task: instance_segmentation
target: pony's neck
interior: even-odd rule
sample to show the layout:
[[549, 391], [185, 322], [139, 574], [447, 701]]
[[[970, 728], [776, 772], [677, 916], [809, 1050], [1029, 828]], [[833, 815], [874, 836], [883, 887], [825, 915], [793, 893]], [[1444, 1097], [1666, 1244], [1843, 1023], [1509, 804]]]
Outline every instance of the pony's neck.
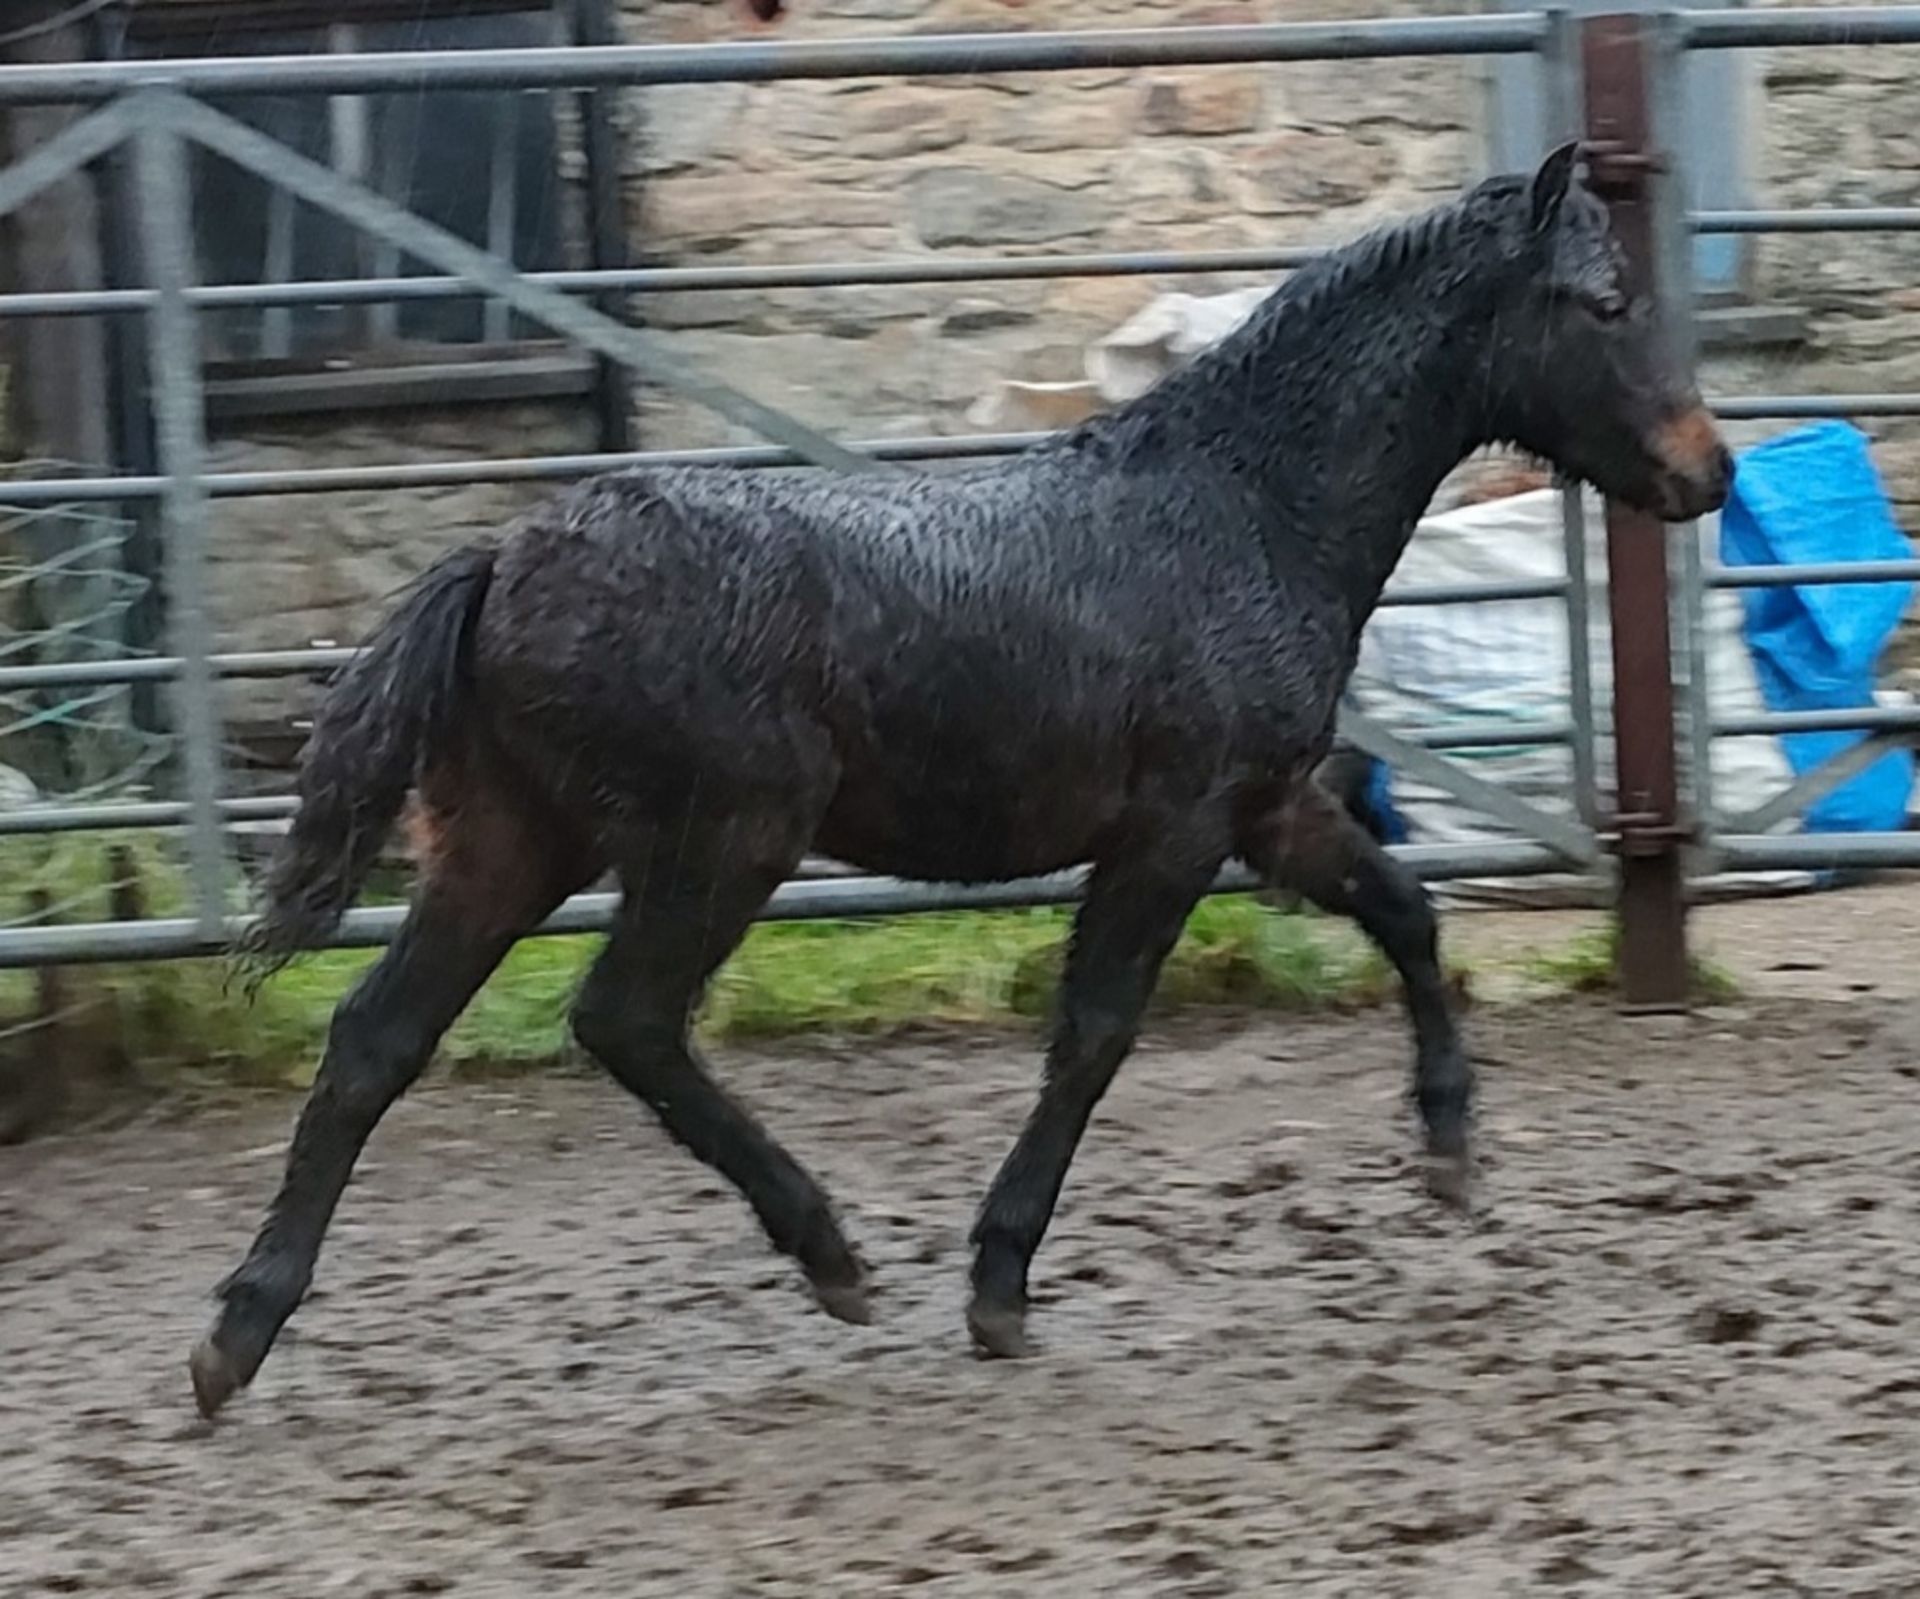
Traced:
[[1346, 604], [1356, 630], [1369, 613], [1444, 476], [1494, 433], [1488, 379], [1497, 289], [1462, 266], [1459, 253], [1390, 237], [1365, 253], [1320, 264], [1285, 285], [1228, 339], [1146, 398], [1156, 433], [1229, 466], [1261, 499], [1270, 558], [1278, 572], [1312, 568]]

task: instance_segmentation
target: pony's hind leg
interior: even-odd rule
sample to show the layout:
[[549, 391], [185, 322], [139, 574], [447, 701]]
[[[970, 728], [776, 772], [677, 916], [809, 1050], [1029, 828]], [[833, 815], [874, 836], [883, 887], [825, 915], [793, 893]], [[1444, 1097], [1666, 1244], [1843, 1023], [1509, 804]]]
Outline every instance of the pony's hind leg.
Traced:
[[676, 839], [672, 852], [652, 849], [622, 872], [627, 893], [611, 938], [581, 987], [572, 1018], [577, 1038], [614, 1078], [653, 1111], [666, 1131], [692, 1155], [727, 1178], [746, 1197], [774, 1247], [800, 1264], [821, 1307], [844, 1321], [866, 1322], [865, 1269], [841, 1230], [827, 1195], [810, 1173], [708, 1074], [689, 1036], [691, 1020], [710, 976], [737, 946], [760, 907], [800, 858], [806, 839], [798, 830], [780, 827], [781, 845], [759, 850], [740, 847], [750, 828], [737, 825], [729, 831], [736, 843]]
[[1437, 922], [1422, 884], [1314, 781], [1307, 781], [1246, 834], [1241, 852], [1249, 864], [1274, 884], [1300, 892], [1324, 910], [1351, 918], [1388, 958], [1401, 976], [1416, 1042], [1413, 1093], [1426, 1129], [1431, 1190], [1446, 1204], [1464, 1210], [1470, 1200], [1470, 1124], [1474, 1084], [1472, 1068], [1463, 1049], [1439, 955]]
[[211, 1416], [254, 1376], [279, 1332], [307, 1290], [327, 1227], [358, 1155], [380, 1118], [426, 1065], [438, 1041], [518, 938], [540, 922], [586, 872], [563, 854], [559, 835], [496, 794], [469, 793], [457, 811], [422, 813], [432, 846], [414, 905], [391, 946], [337, 1006], [316, 1080], [296, 1125], [282, 1183], [244, 1260], [218, 1287], [219, 1311], [190, 1359], [191, 1376], [201, 1413]]

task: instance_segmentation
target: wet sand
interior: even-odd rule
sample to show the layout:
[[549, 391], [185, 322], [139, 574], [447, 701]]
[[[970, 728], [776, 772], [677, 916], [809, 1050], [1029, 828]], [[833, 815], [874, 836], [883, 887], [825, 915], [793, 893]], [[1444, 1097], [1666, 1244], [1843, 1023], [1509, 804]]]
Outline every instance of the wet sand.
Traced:
[[373, 1595], [1322, 1594], [1886, 1595], [1920, 1590], [1920, 1132], [1914, 1004], [1799, 1001], [1730, 1006], [1690, 1020], [1630, 1020], [1584, 1003], [1496, 1008], [1471, 1018], [1484, 1078], [1484, 1212], [1474, 1226], [1441, 1217], [1420, 1193], [1400, 1094], [1407, 1048], [1397, 1015], [1155, 1029], [1102, 1111], [1036, 1272], [1038, 1359], [1016, 1366], [975, 1360], [960, 1328], [970, 1211], [1025, 1109], [1036, 1069], [1030, 1046], [945, 1040], [726, 1058], [720, 1069], [833, 1189], [881, 1284], [874, 1327], [846, 1328], [814, 1311], [728, 1191], [676, 1151], [614, 1088], [588, 1076], [424, 1086], [382, 1126], [336, 1223], [314, 1292], [255, 1386], [212, 1428], [194, 1418], [183, 1362], [215, 1279], [236, 1257], [274, 1180], [293, 1102], [269, 1095], [0, 1151], [0, 1594]]

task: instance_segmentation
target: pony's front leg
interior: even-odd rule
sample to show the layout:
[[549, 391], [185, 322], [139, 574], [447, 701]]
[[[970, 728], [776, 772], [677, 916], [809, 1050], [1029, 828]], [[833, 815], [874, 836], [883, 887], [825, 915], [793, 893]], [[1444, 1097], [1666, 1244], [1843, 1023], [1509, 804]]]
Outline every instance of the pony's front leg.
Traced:
[[1430, 1188], [1446, 1203], [1465, 1210], [1470, 1198], [1470, 1123], [1474, 1082], [1472, 1068], [1463, 1050], [1439, 956], [1437, 922], [1423, 885], [1314, 781], [1306, 781], [1252, 827], [1241, 840], [1240, 855], [1275, 887], [1294, 890], [1328, 912], [1350, 917], [1383, 952], [1401, 976], [1416, 1042], [1414, 1093], [1427, 1133]]
[[967, 1323], [976, 1345], [987, 1355], [1016, 1358], [1028, 1353], [1025, 1325], [1029, 1266], [1049, 1223], [1071, 1161], [1093, 1111], [1133, 1044], [1140, 1018], [1164, 961], [1197, 901], [1217, 874], [1220, 857], [1198, 860], [1143, 856], [1098, 864], [1075, 923], [1058, 1000], [1058, 1010], [1039, 1101], [992, 1185], [971, 1237], [976, 1250]]

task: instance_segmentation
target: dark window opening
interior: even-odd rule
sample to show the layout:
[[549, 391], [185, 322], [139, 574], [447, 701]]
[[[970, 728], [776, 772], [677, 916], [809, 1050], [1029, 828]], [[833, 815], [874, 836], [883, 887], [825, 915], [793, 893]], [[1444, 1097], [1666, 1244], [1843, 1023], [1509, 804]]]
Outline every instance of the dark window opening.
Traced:
[[[228, 114], [527, 272], [568, 266], [569, 192], [561, 177], [561, 145], [553, 94], [544, 91], [464, 90], [334, 96], [246, 97], [221, 105]], [[290, 367], [412, 365], [424, 360], [497, 358], [533, 344], [550, 354], [552, 337], [503, 306], [475, 297], [347, 306], [246, 307], [216, 310], [203, 317], [208, 359], [216, 368], [270, 370]], [[194, 152], [195, 231], [200, 282], [212, 284], [438, 274], [432, 268], [207, 151]], [[137, 56], [302, 54], [537, 47], [558, 42], [553, 12], [524, 8], [382, 19], [368, 6], [361, 20], [269, 29], [236, 26], [233, 18], [134, 34], [127, 53]]]

